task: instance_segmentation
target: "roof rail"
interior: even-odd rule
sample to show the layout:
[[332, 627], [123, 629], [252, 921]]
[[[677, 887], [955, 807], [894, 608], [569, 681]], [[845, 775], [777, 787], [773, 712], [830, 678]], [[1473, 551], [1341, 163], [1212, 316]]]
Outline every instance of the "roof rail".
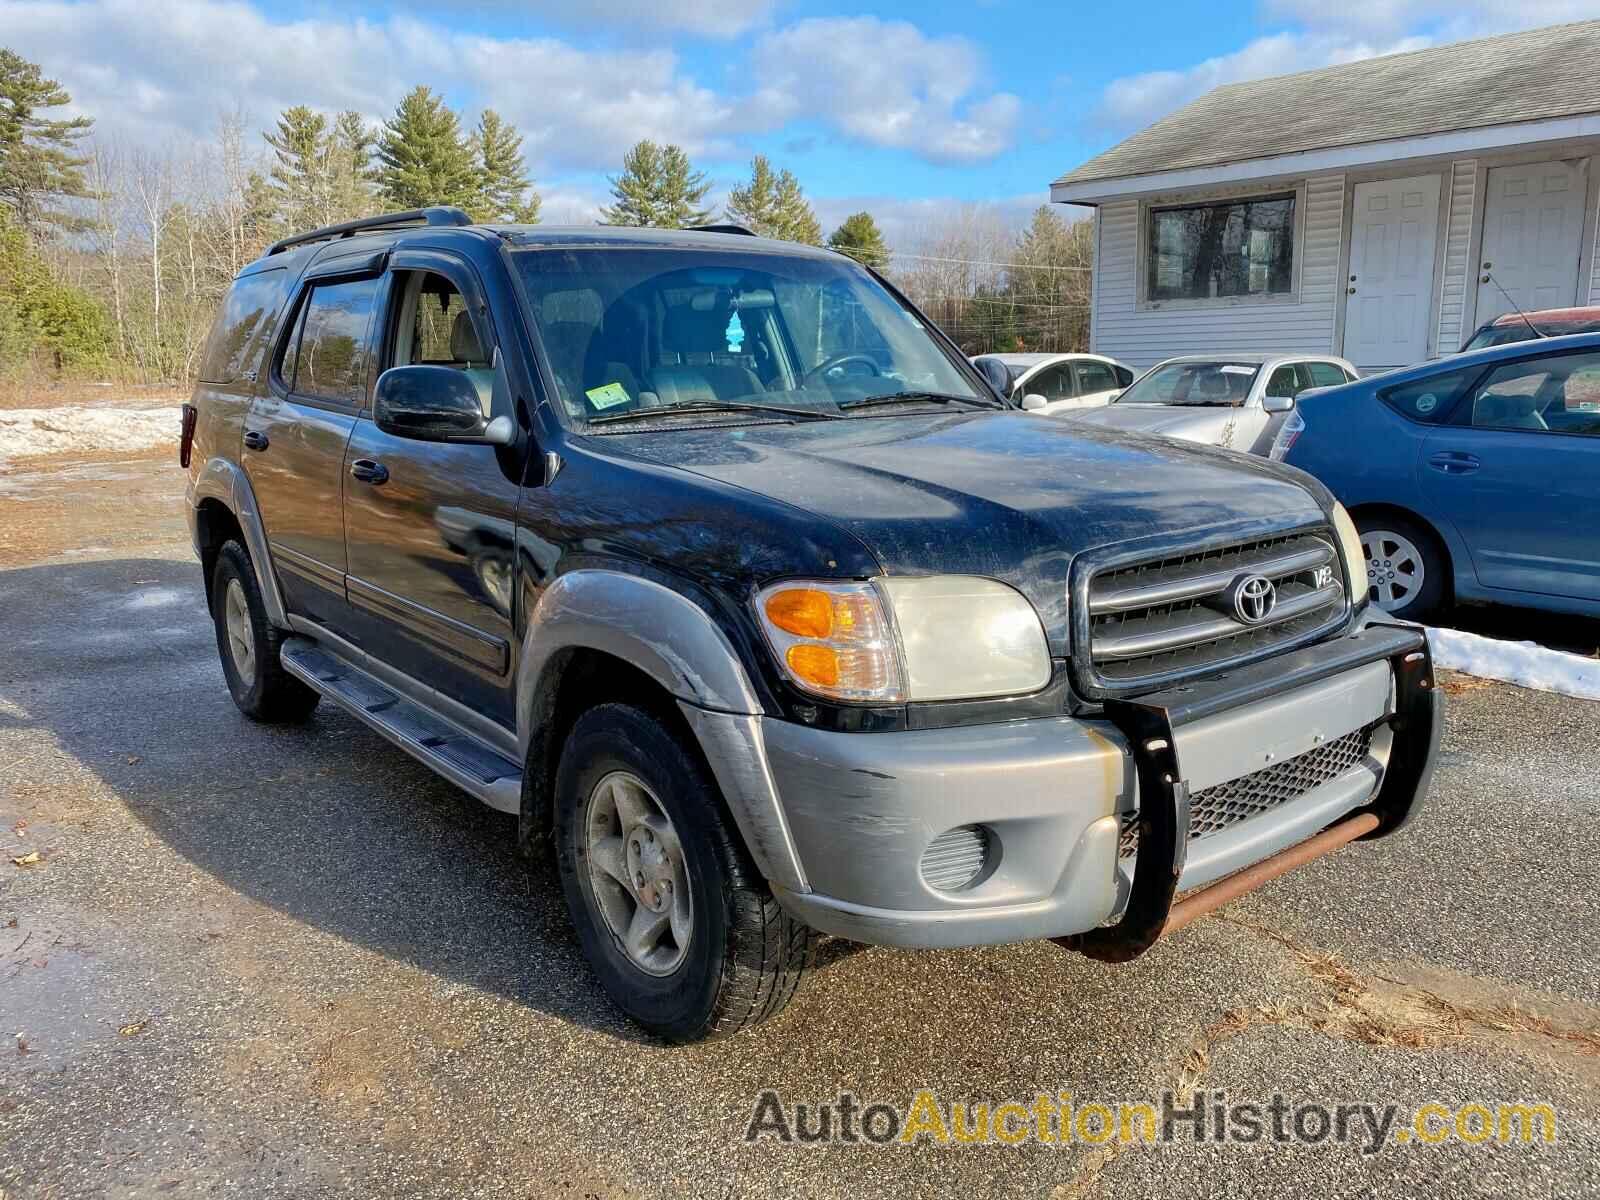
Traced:
[[409, 225], [444, 226], [464, 226], [473, 224], [472, 218], [462, 209], [452, 206], [434, 206], [425, 208], [361, 218], [332, 225], [282, 239], [272, 244], [265, 252], [266, 256], [277, 254], [293, 247], [313, 242], [353, 236], [359, 233]]
[[713, 223], [684, 227], [689, 231], [716, 233], [755, 237], [760, 236], [748, 228], [736, 224], [718, 223]]

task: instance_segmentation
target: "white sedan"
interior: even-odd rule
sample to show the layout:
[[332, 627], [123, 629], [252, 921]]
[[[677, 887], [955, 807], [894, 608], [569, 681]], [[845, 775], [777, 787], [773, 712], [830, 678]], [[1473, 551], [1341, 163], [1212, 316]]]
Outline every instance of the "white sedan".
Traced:
[[1299, 416], [1293, 412], [1297, 395], [1308, 389], [1342, 385], [1358, 378], [1355, 367], [1334, 355], [1302, 354], [1236, 354], [1194, 355], [1162, 361], [1141, 376], [1111, 404], [1071, 418], [1108, 428], [1160, 434], [1281, 459]]
[[1046, 403], [1031, 410], [1046, 415], [1056, 412], [1103, 406], [1123, 388], [1133, 382], [1134, 372], [1122, 363], [1107, 357], [1084, 353], [994, 353], [974, 357], [972, 362], [993, 379], [994, 369], [985, 365], [992, 362], [1004, 367], [1010, 380], [1009, 395], [1018, 400], [1029, 395], [1040, 395]]

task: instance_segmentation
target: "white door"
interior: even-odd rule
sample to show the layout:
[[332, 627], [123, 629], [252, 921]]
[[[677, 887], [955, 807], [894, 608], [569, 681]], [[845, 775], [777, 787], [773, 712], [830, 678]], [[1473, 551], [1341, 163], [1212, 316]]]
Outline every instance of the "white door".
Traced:
[[1558, 161], [1489, 169], [1475, 321], [1480, 325], [1512, 309], [1507, 294], [1525, 311], [1569, 306], [1575, 303], [1587, 183], [1583, 164]]
[[1403, 366], [1427, 357], [1441, 177], [1429, 175], [1356, 184], [1354, 191], [1350, 275], [1347, 283], [1344, 357], [1360, 368]]

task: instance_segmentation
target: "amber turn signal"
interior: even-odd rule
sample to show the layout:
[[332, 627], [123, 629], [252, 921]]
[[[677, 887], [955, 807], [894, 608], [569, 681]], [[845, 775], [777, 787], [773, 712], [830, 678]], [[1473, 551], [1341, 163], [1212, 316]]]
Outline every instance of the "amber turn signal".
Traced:
[[765, 598], [766, 617], [774, 626], [797, 637], [823, 639], [829, 637], [833, 630], [833, 597], [818, 589], [797, 587], [774, 591]]
[[833, 647], [812, 643], [800, 643], [789, 647], [786, 656], [787, 665], [798, 680], [819, 687], [829, 689], [838, 688], [840, 681], [840, 665], [838, 652]]

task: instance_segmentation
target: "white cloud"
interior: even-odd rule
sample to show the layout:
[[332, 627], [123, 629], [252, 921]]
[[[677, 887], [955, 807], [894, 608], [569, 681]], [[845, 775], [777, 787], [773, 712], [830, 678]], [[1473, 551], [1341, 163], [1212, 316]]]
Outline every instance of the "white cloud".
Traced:
[[1267, 0], [1263, 8], [1268, 16], [1293, 21], [1313, 29], [1338, 32], [1354, 37], [1367, 36], [1388, 37], [1426, 25], [1439, 27], [1440, 40], [1448, 41], [1494, 33], [1600, 17], [1600, 4], [1593, 0], [1348, 0], [1332, 5], [1325, 0]]
[[824, 119], [852, 139], [868, 145], [911, 150], [932, 161], [966, 163], [992, 160], [1011, 146], [1022, 102], [1009, 92], [976, 95], [986, 72], [981, 55], [973, 43], [961, 37], [928, 37], [909, 23], [861, 17], [806, 19], [759, 38], [752, 56], [753, 77], [763, 81], [758, 96], [773, 113]]
[[[565, 0], [460, 0], [458, 7], [487, 11], [510, 12], [521, 18], [535, 16], [568, 27], [586, 28], [599, 26], [628, 29], [669, 30], [711, 37], [732, 37], [767, 24], [779, 6], [779, 0], [627, 0], [584, 0], [583, 4]], [[437, 12], [437, 3], [414, 3], [409, 0], [402, 6], [425, 12]]]
[[[715, 90], [692, 78], [669, 48], [585, 49], [555, 37], [504, 37], [458, 32], [410, 15], [381, 20], [327, 16], [280, 21], [244, 0], [164, 0], [158, 21], [143, 0], [0, 0], [0, 25], [6, 43], [66, 84], [79, 111], [95, 117], [99, 131], [150, 146], [209, 132], [220, 113], [242, 109], [248, 124], [267, 126], [283, 108], [302, 103], [327, 111], [355, 109], [374, 121], [384, 119], [411, 85], [426, 83], [469, 111], [492, 105], [521, 129], [534, 177], [617, 168], [626, 148], [642, 137], [674, 142], [709, 162], [742, 159], [747, 136], [779, 130], [792, 120], [814, 120], [856, 142], [908, 150], [934, 162], [968, 162], [989, 159], [1008, 147], [1021, 102], [1009, 94], [973, 94], [983, 71], [977, 51], [962, 38], [926, 38], [911, 25], [874, 21], [805, 21], [757, 38], [745, 68], [729, 75], [760, 84], [749, 92]], [[691, 0], [662, 0], [662, 18], [681, 22], [714, 9]], [[591, 5], [616, 14], [642, 10], [636, 0], [592, 0]], [[759, 1], [744, 10], [765, 15], [774, 3]]]
[[1130, 131], [1147, 125], [1214, 88], [1226, 84], [1296, 72], [1387, 54], [1422, 48], [1430, 44], [1427, 38], [1411, 37], [1385, 43], [1351, 39], [1340, 35], [1317, 33], [1281, 33], [1256, 39], [1238, 51], [1206, 60], [1186, 69], [1149, 72], [1117, 79], [1106, 88], [1094, 115], [1099, 123], [1118, 131]]

